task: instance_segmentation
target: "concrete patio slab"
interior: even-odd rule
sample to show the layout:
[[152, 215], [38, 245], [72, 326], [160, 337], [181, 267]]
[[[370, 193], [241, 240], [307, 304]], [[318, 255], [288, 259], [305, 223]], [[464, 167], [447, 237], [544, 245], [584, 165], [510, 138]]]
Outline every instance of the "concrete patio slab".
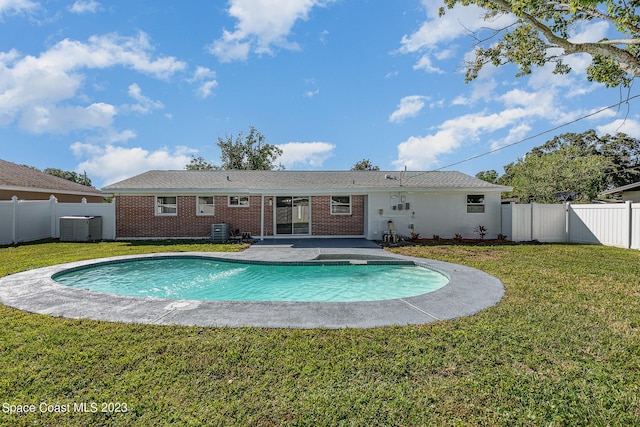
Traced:
[[[504, 286], [498, 279], [479, 270], [455, 264], [398, 255], [386, 252], [374, 243], [361, 239], [289, 239], [260, 242], [239, 253], [200, 252], [140, 255], [74, 262], [17, 273], [0, 279], [0, 303], [30, 312], [73, 318], [82, 318], [117, 322], [172, 325], [192, 325], [216, 327], [230, 327], [335, 328], [356, 327], [360, 328], [396, 325], [421, 324], [471, 315], [498, 303], [504, 295]], [[380, 301], [316, 303], [309, 302], [215, 301], [174, 300], [155, 298], [143, 298], [106, 294], [63, 286], [52, 280], [52, 275], [67, 269], [103, 261], [168, 255], [208, 257], [240, 261], [294, 262], [328, 259], [416, 261], [449, 276], [449, 283], [436, 291], [414, 297]]]

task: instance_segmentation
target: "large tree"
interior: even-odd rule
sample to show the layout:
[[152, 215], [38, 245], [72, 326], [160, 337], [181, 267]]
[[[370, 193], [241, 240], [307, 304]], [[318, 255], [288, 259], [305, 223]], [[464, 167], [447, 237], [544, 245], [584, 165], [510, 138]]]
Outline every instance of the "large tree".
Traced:
[[515, 187], [511, 195], [519, 198], [521, 202], [534, 202], [547, 203], [555, 201], [555, 192], [575, 192], [579, 201], [587, 201], [594, 198], [603, 190], [636, 182], [640, 179], [640, 141], [625, 134], [598, 136], [594, 130], [589, 130], [580, 134], [574, 133], [567, 133], [557, 136], [540, 146], [533, 148], [525, 157], [504, 167], [505, 173], [495, 180], [495, 171], [480, 171], [476, 176], [482, 179], [489, 177], [494, 182]]
[[222, 169], [229, 170], [272, 170], [276, 168], [284, 169], [283, 165], [276, 165], [275, 162], [279, 156], [283, 153], [282, 149], [274, 145], [265, 143], [265, 137], [251, 125], [249, 134], [239, 133], [234, 140], [232, 136], [228, 136], [225, 138], [219, 138], [217, 144], [221, 151]]
[[[477, 34], [476, 58], [467, 64], [467, 81], [474, 79], [485, 65], [490, 64], [498, 66], [508, 63], [515, 63], [519, 68], [518, 76], [529, 74], [534, 66], [542, 66], [548, 63], [555, 63], [555, 73], [566, 74], [571, 70], [564, 60], [566, 56], [579, 53], [586, 53], [591, 55], [592, 60], [586, 71], [589, 80], [604, 83], [607, 87], [629, 86], [634, 78], [640, 76], [640, 18], [636, 10], [640, 5], [640, 0], [608, 0], [602, 1], [590, 0], [444, 0], [446, 7], [451, 8], [457, 4], [466, 5], [474, 4], [486, 10], [485, 20], [489, 21], [501, 14], [512, 14], [517, 22], [505, 28], [495, 29], [491, 36], [483, 39]], [[605, 22], [614, 27], [619, 36], [614, 39], [605, 39], [593, 42], [570, 41], [570, 32], [573, 25], [582, 21], [598, 21]], [[441, 8], [440, 15], [446, 13], [445, 8]]]
[[350, 169], [353, 171], [379, 171], [380, 167], [376, 165], [373, 165], [372, 162], [368, 159], [363, 159], [363, 160], [356, 162], [352, 168]]
[[578, 155], [586, 156], [595, 155], [601, 156], [607, 159], [607, 166], [603, 171], [606, 176], [607, 187], [612, 188], [637, 182], [640, 178], [640, 140], [631, 137], [623, 133], [611, 135], [598, 136], [594, 130], [589, 130], [582, 133], [566, 133], [555, 137], [541, 146], [534, 148], [531, 153], [539, 156], [567, 149], [577, 150]]
[[265, 143], [265, 137], [252, 126], [247, 136], [241, 131], [234, 139], [231, 135], [224, 138], [219, 137], [217, 144], [221, 151], [221, 166], [210, 163], [201, 156], [198, 157], [192, 156], [190, 163], [184, 167], [188, 170], [263, 170], [284, 169], [284, 166], [280, 164], [276, 165], [275, 162], [283, 153], [282, 149], [274, 145]]
[[587, 202], [594, 198], [606, 188], [606, 179], [605, 170], [610, 165], [606, 158], [594, 154], [585, 156], [581, 155], [578, 150], [567, 148], [542, 155], [529, 153], [523, 158], [505, 167], [505, 175], [510, 177], [508, 185], [515, 187], [511, 196], [517, 197], [521, 203], [535, 202], [540, 203], [556, 203], [556, 193], [565, 192], [575, 192], [575, 201]]

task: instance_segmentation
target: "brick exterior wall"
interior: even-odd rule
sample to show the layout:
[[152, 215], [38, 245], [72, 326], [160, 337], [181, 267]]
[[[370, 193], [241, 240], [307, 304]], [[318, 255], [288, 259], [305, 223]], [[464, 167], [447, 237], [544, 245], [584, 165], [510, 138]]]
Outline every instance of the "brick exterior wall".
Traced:
[[311, 200], [312, 210], [312, 221], [311, 219], [312, 235], [319, 236], [343, 235], [345, 236], [356, 235], [360, 236], [364, 234], [365, 213], [364, 196], [357, 196], [353, 195], [351, 199], [352, 208], [351, 215], [331, 215], [330, 196], [312, 196]]
[[[177, 216], [155, 216], [155, 196], [116, 196], [116, 238], [210, 237], [211, 233], [211, 224], [228, 223], [230, 230], [238, 229], [242, 232], [249, 232], [255, 237], [260, 236], [261, 212], [261, 196], [250, 196], [249, 207], [228, 207], [228, 197], [219, 195], [214, 197], [215, 216], [196, 216], [196, 196], [177, 196]], [[364, 196], [352, 196], [352, 215], [330, 215], [330, 196], [311, 196], [312, 218], [311, 222], [312, 234], [316, 236], [331, 235], [364, 235]], [[264, 236], [273, 236], [273, 206], [276, 197], [265, 196], [264, 221]]]

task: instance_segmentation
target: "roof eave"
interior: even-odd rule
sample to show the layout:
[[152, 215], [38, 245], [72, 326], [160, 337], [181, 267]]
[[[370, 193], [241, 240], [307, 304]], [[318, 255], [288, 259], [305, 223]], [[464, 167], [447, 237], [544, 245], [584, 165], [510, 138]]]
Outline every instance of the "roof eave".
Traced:
[[482, 186], [476, 187], [472, 186], [456, 187], [418, 187], [395, 186], [397, 187], [354, 187], [332, 188], [328, 187], [316, 189], [302, 188], [277, 189], [269, 188], [193, 188], [112, 188], [106, 187], [102, 190], [108, 191], [114, 195], [140, 195], [163, 194], [231, 194], [235, 193], [248, 194], [267, 194], [271, 195], [284, 194], [304, 194], [309, 195], [330, 194], [361, 194], [385, 192], [423, 192], [427, 193], [450, 192], [509, 192], [513, 190], [513, 187], [504, 186], [486, 187]]
[[56, 194], [77, 195], [93, 197], [107, 197], [111, 194], [97, 190], [94, 192], [86, 192], [70, 190], [45, 188], [31, 187], [9, 186], [0, 186], [0, 190], [6, 191], [27, 192], [43, 193]]

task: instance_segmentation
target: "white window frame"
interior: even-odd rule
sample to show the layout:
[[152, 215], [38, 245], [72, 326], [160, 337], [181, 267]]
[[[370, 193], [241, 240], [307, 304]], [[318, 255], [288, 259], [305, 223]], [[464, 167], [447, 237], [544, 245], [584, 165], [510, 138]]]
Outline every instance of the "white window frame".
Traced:
[[[196, 216], [215, 216], [215, 196], [211, 195], [200, 195], [196, 197]], [[201, 203], [200, 198], [211, 198], [211, 203]], [[211, 212], [203, 212], [203, 208], [210, 208]]]
[[[156, 216], [178, 216], [178, 196], [155, 196], [154, 211]], [[160, 199], [167, 199], [171, 198], [175, 199], [175, 203], [169, 203], [165, 200], [162, 200], [162, 204]], [[161, 212], [161, 210], [165, 210], [171, 209], [174, 211], [166, 212]]]
[[466, 197], [467, 213], [474, 214], [485, 213], [485, 202], [486, 196], [483, 194], [467, 194]]
[[[228, 207], [249, 207], [250, 205], [249, 199], [250, 201], [249, 195], [229, 195], [228, 198]], [[232, 203], [232, 198], [235, 198], [237, 201], [237, 203]], [[246, 203], [242, 201], [246, 199]]]
[[[335, 195], [330, 197], [330, 215], [352, 215], [352, 195]], [[348, 206], [348, 212], [336, 212], [336, 208], [345, 207], [343, 206]], [[343, 198], [348, 197], [348, 203], [336, 201], [335, 202], [334, 198]]]

